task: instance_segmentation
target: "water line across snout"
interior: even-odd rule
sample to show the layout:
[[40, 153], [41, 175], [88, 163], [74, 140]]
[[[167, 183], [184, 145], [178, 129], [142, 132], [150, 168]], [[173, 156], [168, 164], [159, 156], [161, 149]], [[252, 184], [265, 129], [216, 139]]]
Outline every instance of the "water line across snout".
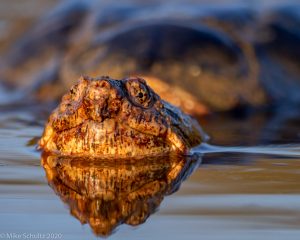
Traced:
[[280, 144], [276, 145], [254, 146], [219, 146], [211, 145], [207, 143], [203, 143], [195, 147], [190, 150], [189, 154], [199, 154], [220, 153], [241, 153], [254, 154], [273, 155], [287, 157], [300, 157], [300, 144]]

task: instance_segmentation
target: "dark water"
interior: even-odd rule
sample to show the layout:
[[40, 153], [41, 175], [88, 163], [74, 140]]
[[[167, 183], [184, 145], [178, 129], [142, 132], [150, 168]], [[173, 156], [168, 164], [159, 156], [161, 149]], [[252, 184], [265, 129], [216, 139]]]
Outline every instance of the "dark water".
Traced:
[[[126, 225], [120, 225], [109, 238], [114, 239], [268, 239], [300, 239], [300, 158], [290, 158], [282, 156], [268, 156], [251, 154], [217, 153], [203, 156], [202, 163], [181, 186], [179, 190], [173, 194], [166, 196], [154, 214], [149, 217], [145, 223], [134, 227]], [[39, 136], [42, 131], [43, 117], [38, 122], [36, 115], [29, 111], [2, 111], [0, 123], [0, 231], [2, 239], [8, 239], [8, 234], [23, 234], [23, 240], [31, 234], [37, 238], [38, 234], [59, 239], [91, 239], [96, 238], [88, 224], [82, 225], [79, 220], [70, 214], [69, 205], [56, 195], [46, 180], [45, 172], [40, 162], [40, 153], [35, 150], [34, 146], [28, 146], [33, 138]], [[269, 124], [275, 119], [268, 119], [264, 116], [249, 117], [242, 121], [227, 117], [222, 117], [201, 120], [204, 127], [212, 137], [211, 143], [222, 145], [233, 145], [237, 143], [245, 145], [267, 143], [285, 143], [293, 139], [296, 143], [299, 132], [298, 124], [293, 124], [297, 119], [289, 120], [279, 128]]]

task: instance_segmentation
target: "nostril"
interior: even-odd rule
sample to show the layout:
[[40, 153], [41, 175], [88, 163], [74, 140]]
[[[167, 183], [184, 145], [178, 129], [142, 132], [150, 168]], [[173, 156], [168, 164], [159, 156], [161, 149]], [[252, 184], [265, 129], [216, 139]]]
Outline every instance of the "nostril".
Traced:
[[109, 107], [108, 106], [110, 112], [116, 112], [120, 109], [121, 103], [121, 101], [117, 99], [115, 99], [110, 102]]

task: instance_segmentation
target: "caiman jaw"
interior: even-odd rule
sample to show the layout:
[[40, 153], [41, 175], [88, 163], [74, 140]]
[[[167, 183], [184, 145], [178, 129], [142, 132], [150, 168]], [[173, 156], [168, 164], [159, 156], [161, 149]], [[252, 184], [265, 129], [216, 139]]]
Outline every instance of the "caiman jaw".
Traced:
[[185, 153], [191, 147], [200, 143], [202, 136], [198, 123], [175, 107], [161, 100], [149, 86], [141, 78], [129, 78], [121, 80], [114, 80], [107, 77], [102, 77], [98, 79], [83, 77], [63, 98], [61, 103], [58, 107], [51, 115], [45, 129], [39, 144], [41, 148], [48, 152], [54, 152], [62, 155], [93, 156], [107, 158], [120, 158], [154, 156], [165, 154], [175, 151], [181, 153]]
[[181, 138], [177, 136], [174, 132], [170, 131], [168, 131], [167, 137], [170, 142], [172, 147], [171, 147], [173, 151], [178, 151], [184, 153], [186, 152], [186, 148]]

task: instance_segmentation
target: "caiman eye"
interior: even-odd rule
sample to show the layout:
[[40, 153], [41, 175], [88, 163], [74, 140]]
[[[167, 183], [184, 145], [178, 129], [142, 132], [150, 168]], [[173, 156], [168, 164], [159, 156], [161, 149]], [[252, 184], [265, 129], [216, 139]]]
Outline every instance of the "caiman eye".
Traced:
[[127, 79], [126, 86], [129, 96], [133, 102], [134, 103], [145, 108], [150, 107], [152, 100], [152, 96], [148, 88], [142, 80], [137, 78], [133, 78], [128, 80]]

